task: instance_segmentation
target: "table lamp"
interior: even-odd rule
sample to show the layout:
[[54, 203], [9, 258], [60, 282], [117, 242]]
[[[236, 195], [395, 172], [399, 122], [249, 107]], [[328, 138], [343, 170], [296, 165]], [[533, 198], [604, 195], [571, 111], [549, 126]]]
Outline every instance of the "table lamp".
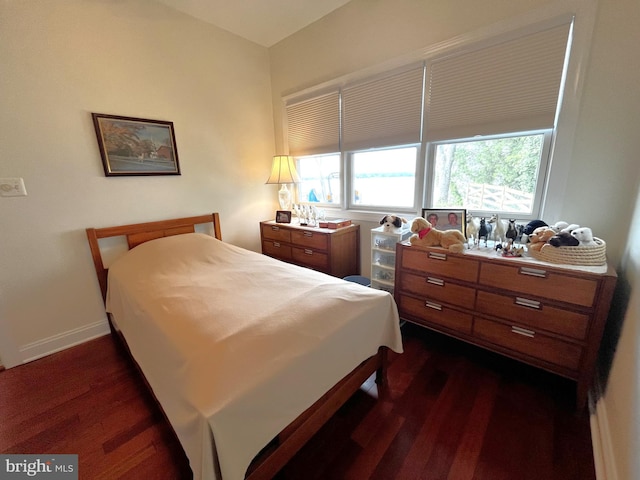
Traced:
[[273, 157], [271, 173], [265, 184], [280, 184], [281, 188], [278, 193], [279, 203], [282, 210], [290, 210], [291, 206], [291, 193], [287, 187], [287, 183], [297, 183], [301, 181], [295, 167], [295, 162], [293, 156], [283, 155], [277, 155]]

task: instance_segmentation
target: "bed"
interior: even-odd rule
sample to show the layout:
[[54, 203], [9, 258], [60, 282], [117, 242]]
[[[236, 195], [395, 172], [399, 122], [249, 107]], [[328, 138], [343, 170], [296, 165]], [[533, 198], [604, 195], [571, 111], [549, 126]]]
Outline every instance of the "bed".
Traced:
[[[87, 236], [112, 332], [122, 340], [175, 432], [189, 460], [195, 480], [270, 479], [373, 373], [384, 382], [387, 349], [402, 353], [402, 346], [397, 309], [391, 294], [299, 267], [223, 242], [218, 213], [208, 215], [105, 228], [87, 228]], [[126, 237], [128, 251], [105, 267], [100, 241], [109, 237]], [[205, 225], [207, 233], [195, 230]]]

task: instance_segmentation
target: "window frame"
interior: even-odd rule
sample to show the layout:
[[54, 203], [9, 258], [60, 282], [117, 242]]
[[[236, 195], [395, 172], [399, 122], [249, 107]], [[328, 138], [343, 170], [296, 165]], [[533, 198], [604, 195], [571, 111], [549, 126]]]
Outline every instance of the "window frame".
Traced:
[[[427, 170], [424, 179], [424, 208], [435, 209], [433, 196], [434, 192], [436, 151], [438, 145], [456, 143], [468, 143], [480, 141], [501, 139], [513, 137], [519, 137], [543, 134], [542, 148], [531, 213], [527, 214], [520, 212], [500, 212], [478, 209], [467, 209], [467, 216], [489, 216], [496, 213], [503, 217], [517, 218], [519, 220], [532, 220], [540, 218], [540, 213], [542, 208], [548, 182], [548, 173], [550, 169], [553, 141], [555, 134], [555, 128], [529, 131], [523, 132], [512, 132], [501, 134], [454, 139], [440, 140], [428, 143], [426, 160]], [[460, 205], [459, 208], [467, 208]]]
[[[423, 156], [424, 142], [407, 144], [354, 150], [344, 152], [345, 190], [343, 204], [347, 210], [380, 213], [386, 210], [392, 209], [396, 213], [408, 214], [416, 212], [421, 204], [423, 195], [421, 178], [425, 169], [421, 168], [424, 163]], [[396, 150], [405, 148], [416, 148], [416, 161], [414, 175], [414, 194], [413, 203], [410, 207], [406, 207], [378, 205], [369, 205], [355, 204], [353, 200], [355, 192], [353, 188], [354, 184], [353, 155], [358, 153], [379, 151], [386, 150]]]
[[[517, 18], [509, 18], [497, 23], [491, 30], [483, 29], [468, 32], [403, 56], [326, 81], [283, 96], [282, 124], [284, 146], [287, 146], [287, 120], [284, 110], [288, 102], [304, 97], [317, 96], [320, 92], [342, 87], [348, 83], [361, 81], [365, 78], [384, 74], [391, 70], [405, 67], [409, 63], [425, 61], [428, 69], [431, 60], [455, 51], [494, 41], [499, 37], [508, 38], [550, 27], [564, 21], [573, 21], [572, 32], [567, 49], [570, 54], [559, 96], [555, 121], [553, 127], [545, 165], [546, 171], [540, 173], [537, 180], [544, 185], [536, 189], [542, 199], [537, 202], [538, 218], [558, 216], [565, 200], [563, 187], [568, 177], [580, 101], [584, 85], [578, 79], [583, 78], [589, 53], [597, 9], [595, 0], [569, 0], [544, 12], [539, 12]], [[352, 205], [346, 203], [351, 187], [346, 169], [346, 153], [340, 149], [345, 167], [343, 186], [343, 201], [340, 205], [330, 204], [332, 214], [345, 215], [366, 221], [375, 217], [366, 212], [361, 213]], [[416, 174], [416, 185], [417, 205], [424, 206], [425, 185], [431, 180], [428, 173], [430, 166], [430, 144], [424, 140], [421, 146], [425, 158], [420, 157]], [[419, 215], [419, 209], [415, 210], [414, 214]]]

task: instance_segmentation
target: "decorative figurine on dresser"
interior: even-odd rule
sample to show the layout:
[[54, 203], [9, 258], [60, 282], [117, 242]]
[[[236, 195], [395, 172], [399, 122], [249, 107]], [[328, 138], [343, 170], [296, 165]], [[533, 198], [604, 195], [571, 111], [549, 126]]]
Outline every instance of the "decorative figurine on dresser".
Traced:
[[[404, 241], [396, 245], [395, 299], [402, 319], [431, 329], [576, 381], [576, 405], [578, 409], [584, 408], [593, 380], [595, 363], [617, 278], [614, 269], [606, 263], [603, 240], [593, 236], [593, 244], [583, 240], [583, 245], [554, 247], [550, 244], [543, 249], [526, 251], [523, 256], [505, 256], [493, 248], [468, 248], [459, 253], [436, 247], [423, 247]], [[583, 239], [584, 230], [577, 233]]]

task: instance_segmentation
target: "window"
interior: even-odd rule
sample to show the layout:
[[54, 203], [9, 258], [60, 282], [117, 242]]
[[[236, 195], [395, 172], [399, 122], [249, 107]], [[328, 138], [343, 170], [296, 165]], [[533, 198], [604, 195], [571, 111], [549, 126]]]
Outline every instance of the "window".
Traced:
[[408, 208], [413, 207], [415, 200], [416, 170], [418, 151], [417, 145], [408, 147], [372, 150], [371, 151], [357, 152], [351, 154], [352, 183], [352, 204], [356, 206], [370, 206]]
[[476, 212], [506, 213], [523, 218], [531, 215], [538, 209], [542, 184], [543, 173], [546, 169], [551, 131], [536, 133], [439, 143], [435, 145], [434, 172], [433, 176], [431, 202], [434, 208], [463, 208]]
[[374, 211], [418, 212], [420, 208], [464, 208], [474, 212], [512, 214], [518, 218], [534, 218], [539, 215], [550, 156], [551, 145], [564, 87], [573, 27], [572, 16], [560, 16], [541, 23], [480, 41], [425, 53], [419, 63], [412, 63], [363, 78], [352, 75], [284, 99], [287, 118], [287, 142], [290, 151], [297, 159], [302, 181], [297, 187], [299, 202], [317, 202], [341, 208]]
[[297, 157], [297, 168], [301, 181], [297, 186], [298, 190], [298, 202], [305, 203], [319, 203], [331, 205], [340, 205], [341, 201], [341, 168], [340, 153], [334, 154]]

